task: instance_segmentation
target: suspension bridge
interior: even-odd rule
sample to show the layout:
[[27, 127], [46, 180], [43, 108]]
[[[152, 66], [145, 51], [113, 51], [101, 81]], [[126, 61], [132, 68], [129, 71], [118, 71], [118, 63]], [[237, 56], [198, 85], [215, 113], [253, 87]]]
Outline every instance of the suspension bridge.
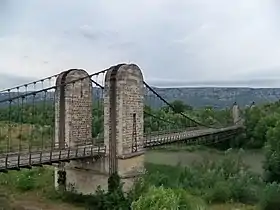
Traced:
[[[71, 69], [43, 79], [1, 91], [0, 94], [0, 172], [45, 165], [52, 165], [56, 166], [55, 185], [62, 185], [68, 188], [74, 185], [76, 190], [83, 193], [92, 193], [100, 185], [106, 187], [107, 180], [110, 175], [117, 172], [127, 186], [130, 186], [134, 179], [144, 172], [144, 154], [147, 149], [172, 144], [203, 144], [216, 143], [229, 140], [240, 134], [243, 130], [242, 122], [237, 104], [233, 105], [233, 120], [231, 124], [223, 125], [218, 124], [206, 125], [191, 118], [184, 113], [176, 113], [172, 104], [162, 97], [150, 86], [143, 79], [142, 71], [136, 64], [120, 64], [90, 75], [82, 69]], [[166, 114], [162, 116], [153, 110], [161, 110], [163, 106], [167, 108]]]

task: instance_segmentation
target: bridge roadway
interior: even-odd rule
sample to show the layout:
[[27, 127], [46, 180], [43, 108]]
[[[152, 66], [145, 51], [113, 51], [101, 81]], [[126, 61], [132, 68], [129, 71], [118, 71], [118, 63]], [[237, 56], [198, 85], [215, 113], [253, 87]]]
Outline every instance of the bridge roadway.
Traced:
[[[60, 149], [56, 147], [52, 149], [32, 152], [29, 153], [28, 151], [19, 153], [0, 154], [0, 172], [7, 172], [7, 170], [18, 170], [21, 168], [30, 168], [33, 166], [38, 166], [61, 162], [66, 161], [74, 160], [105, 155], [106, 151], [106, 147], [103, 145], [99, 146], [87, 145], [70, 148], [66, 148]], [[169, 144], [175, 142], [192, 139], [205, 136], [218, 134], [221, 133], [234, 132], [243, 127], [238, 125], [224, 128], [214, 129], [208, 129], [190, 130], [172, 133], [160, 133], [158, 132], [147, 135], [145, 135], [144, 140], [144, 148], [147, 148], [165, 144]]]

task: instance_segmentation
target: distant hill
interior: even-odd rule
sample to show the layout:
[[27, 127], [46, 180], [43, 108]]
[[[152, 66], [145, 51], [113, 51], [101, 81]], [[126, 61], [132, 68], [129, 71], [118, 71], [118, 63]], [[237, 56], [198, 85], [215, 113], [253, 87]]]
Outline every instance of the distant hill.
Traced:
[[[229, 107], [231, 107], [235, 101], [242, 107], [249, 105], [253, 102], [257, 104], [276, 101], [280, 99], [280, 88], [227, 88], [221, 87], [214, 88], [210, 87], [192, 88], [158, 88], [154, 87], [154, 90], [165, 99], [170, 102], [176, 100], [181, 100], [190, 105], [194, 107], [199, 107], [212, 106], [218, 109]], [[159, 100], [154, 97], [147, 96], [145, 100], [147, 105], [148, 104], [154, 107], [162, 106], [164, 104]], [[1, 100], [7, 99], [9, 96], [9, 94], [0, 93], [0, 106], [6, 104], [6, 105], [10, 102], [1, 103]], [[98, 98], [102, 95], [100, 89], [96, 90], [95, 88], [94, 93], [94, 99]], [[43, 92], [39, 94], [36, 94], [36, 101], [43, 100], [45, 96]], [[53, 93], [51, 92], [46, 95], [49, 99], [53, 98]], [[19, 93], [9, 93], [12, 97], [17, 95]], [[32, 96], [31, 96], [25, 98], [32, 102]], [[13, 102], [17, 103], [18, 99]]]
[[250, 105], [253, 101], [257, 104], [276, 101], [280, 99], [280, 88], [234, 88], [228, 87], [230, 88], [218, 87], [200, 87], [202, 88], [196, 87], [198, 88], [155, 88], [156, 91], [163, 97], [169, 101], [173, 101], [173, 100], [177, 99], [181, 100], [190, 105], [196, 107], [213, 106], [218, 109], [232, 106], [234, 102], [237, 102], [240, 106], [245, 107], [243, 106]]

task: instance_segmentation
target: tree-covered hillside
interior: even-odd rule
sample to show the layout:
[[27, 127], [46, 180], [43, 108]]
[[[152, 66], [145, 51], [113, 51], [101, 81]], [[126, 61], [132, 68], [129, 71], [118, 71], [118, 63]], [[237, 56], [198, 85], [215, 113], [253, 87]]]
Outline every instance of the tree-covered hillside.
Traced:
[[156, 91], [167, 100], [172, 101], [176, 99], [179, 99], [189, 104], [194, 107], [200, 107], [211, 106], [215, 108], [221, 109], [227, 107], [231, 107], [234, 102], [236, 102], [242, 107], [249, 105], [253, 102], [257, 104], [267, 103], [276, 101], [280, 99], [280, 89], [276, 88], [233, 88], [211, 87], [200, 87], [196, 88], [155, 88]]

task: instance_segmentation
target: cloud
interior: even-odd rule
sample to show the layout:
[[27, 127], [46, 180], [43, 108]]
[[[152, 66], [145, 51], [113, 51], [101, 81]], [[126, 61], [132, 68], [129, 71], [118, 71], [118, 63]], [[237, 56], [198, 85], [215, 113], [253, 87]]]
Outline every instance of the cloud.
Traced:
[[[2, 90], [10, 88], [13, 88], [19, 85], [20, 84], [25, 84], [35, 80], [37, 79], [33, 77], [24, 77], [13, 75], [8, 74], [0, 73], [0, 81], [1, 81], [0, 85], [0, 89]], [[24, 90], [26, 89], [22, 88], [18, 91], [26, 91]], [[17, 91], [17, 89], [13, 89], [13, 91]]]
[[265, 73], [269, 69], [275, 69], [273, 74], [280, 75], [280, 61], [278, 57], [280, 53], [279, 27], [280, 17], [278, 13], [280, 4], [274, 0], [238, 0], [234, 1], [216, 0], [191, 0], [187, 1], [171, 0], [114, 1], [106, 0], [91, 1], [87, 0], [81, 2], [61, 0], [57, 1], [29, 0], [24, 1], [16, 0], [3, 1], [0, 4], [0, 73], [7, 73], [23, 77], [34, 77], [38, 78], [48, 76], [70, 68], [83, 68], [90, 72], [95, 72], [120, 62], [134, 62], [142, 68], [145, 77], [149, 80], [161, 83], [167, 80], [182, 82], [187, 84], [197, 81], [215, 82], [232, 80], [237, 81], [249, 81], [255, 78], [257, 73], [260, 78], [270, 77]]

